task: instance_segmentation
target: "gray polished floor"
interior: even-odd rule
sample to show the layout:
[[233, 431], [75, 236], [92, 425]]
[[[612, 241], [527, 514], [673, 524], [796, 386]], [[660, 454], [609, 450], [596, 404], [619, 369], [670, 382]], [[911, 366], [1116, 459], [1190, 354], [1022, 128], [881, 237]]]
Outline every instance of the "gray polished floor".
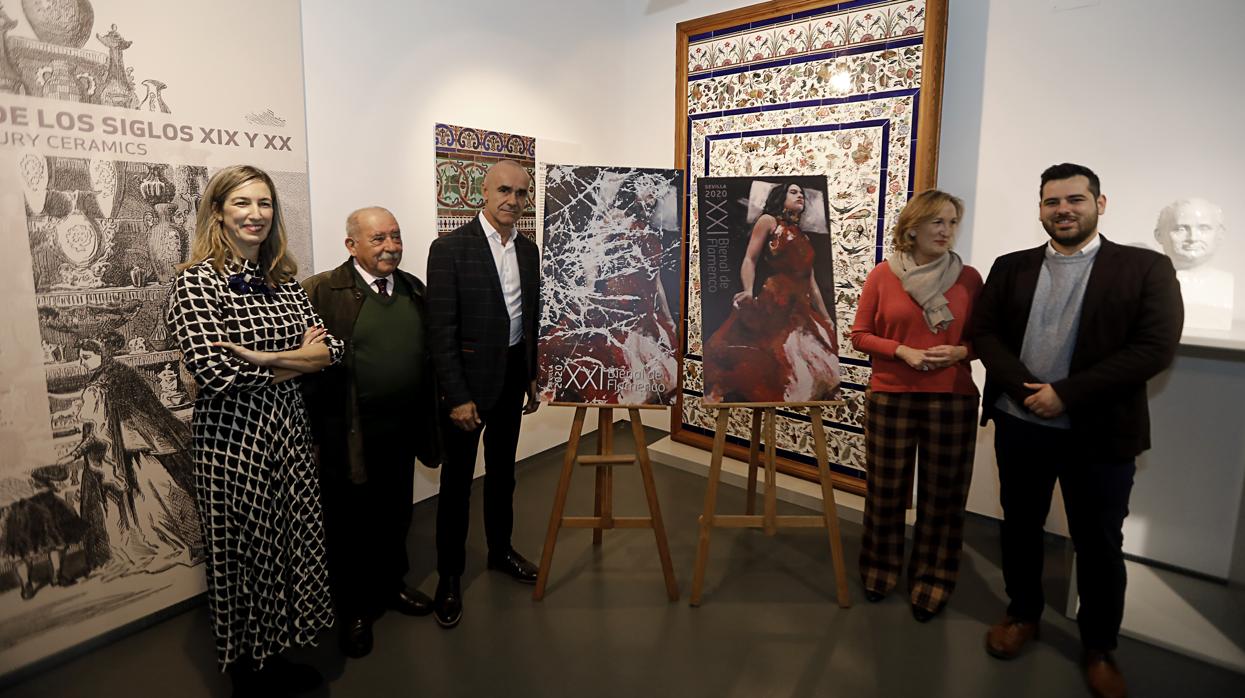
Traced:
[[[1075, 624], [1055, 611], [1064, 607], [1069, 565], [1063, 544], [1052, 539], [1048, 559], [1048, 608], [1041, 641], [1012, 663], [991, 659], [982, 649], [983, 632], [1004, 608], [995, 523], [971, 518], [960, 585], [945, 613], [926, 625], [915, 623], [901, 593], [876, 605], [865, 603], [854, 573], [860, 526], [843, 523], [854, 606], [844, 611], [834, 603], [832, 571], [824, 531], [790, 530], [771, 538], [756, 530], [715, 530], [702, 607], [687, 606], [705, 479], [658, 465], [656, 475], [683, 601], [667, 603], [652, 533], [645, 530], [607, 531], [603, 545], [594, 550], [588, 530], [565, 530], [559, 540], [546, 600], [533, 603], [530, 589], [486, 570], [477, 481], [462, 625], [448, 632], [429, 619], [388, 614], [376, 624], [376, 651], [362, 660], [342, 660], [333, 634], [295, 656], [316, 663], [330, 682], [317, 696], [674, 696], [685, 697], [844, 696], [854, 698], [910, 696], [1086, 696], [1075, 661], [1079, 648]], [[215, 671], [206, 607], [201, 605], [7, 688], [4, 697], [228, 696], [228, 682]], [[1128, 639], [1122, 639], [1118, 655], [1134, 696], [1245, 696], [1245, 677]], [[514, 546], [537, 560], [562, 459], [557, 451], [532, 457], [519, 466]], [[435, 499], [416, 505], [410, 544], [413, 567], [409, 580], [431, 594], [436, 581], [434, 570]], [[615, 476], [616, 515], [644, 513], [638, 472], [623, 468]], [[579, 468], [572, 483], [567, 513], [590, 513], [593, 487], [591, 470]], [[720, 512], [742, 511], [743, 491], [722, 487]], [[615, 445], [623, 451], [630, 435], [622, 422]], [[780, 503], [780, 510], [799, 513], [799, 507]]]

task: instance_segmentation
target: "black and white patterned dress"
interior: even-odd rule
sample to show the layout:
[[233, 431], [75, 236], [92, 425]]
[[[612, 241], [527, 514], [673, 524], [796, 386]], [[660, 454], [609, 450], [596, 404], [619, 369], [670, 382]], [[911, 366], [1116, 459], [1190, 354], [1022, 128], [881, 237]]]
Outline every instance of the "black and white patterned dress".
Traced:
[[[272, 290], [271, 295], [230, 289], [227, 276], [216, 273], [209, 260], [190, 267], [176, 278], [167, 311], [167, 323], [199, 388], [192, 419], [194, 476], [205, 544], [209, 604], [221, 670], [244, 656], [260, 662], [290, 646], [311, 644], [318, 633], [332, 624], [333, 614], [328, 583], [320, 491], [306, 411], [296, 379], [273, 384], [273, 370], [250, 364], [212, 342], [228, 341], [256, 350], [272, 352], [298, 349], [305, 329], [322, 323], [299, 284], [291, 281]], [[326, 337], [333, 363], [340, 359], [343, 345], [339, 339]], [[250, 263], [245, 271], [258, 275], [258, 268]]]

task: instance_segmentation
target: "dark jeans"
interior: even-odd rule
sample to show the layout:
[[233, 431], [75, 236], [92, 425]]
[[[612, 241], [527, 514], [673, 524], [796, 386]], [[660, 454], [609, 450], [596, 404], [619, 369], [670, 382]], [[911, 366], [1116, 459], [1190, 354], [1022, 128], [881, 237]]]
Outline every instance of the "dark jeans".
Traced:
[[437, 537], [438, 571], [441, 576], [461, 576], [465, 568], [465, 549], [470, 517], [470, 496], [479, 442], [483, 438], [485, 462], [484, 489], [484, 521], [487, 544], [490, 552], [503, 553], [510, 549], [513, 520], [512, 498], [515, 486], [514, 468], [523, 404], [529, 382], [524, 345], [520, 343], [508, 350], [505, 383], [496, 404], [490, 410], [480, 410], [482, 426], [471, 431], [463, 431], [447, 420], [444, 425], [446, 460], [442, 468], [437, 513]]
[[1061, 484], [1070, 535], [1077, 555], [1076, 575], [1080, 606], [1077, 619], [1084, 648], [1100, 650], [1114, 650], [1123, 614], [1126, 577], [1122, 548], [1122, 523], [1128, 512], [1128, 501], [1135, 473], [1135, 460], [1097, 457], [1069, 431], [1041, 426], [1004, 414], [996, 415], [995, 443], [1004, 516], [1001, 532], [1003, 572], [1009, 601], [1008, 615], [1022, 620], [1037, 621], [1043, 611], [1044, 599], [1041, 584], [1043, 561], [1043, 530], [1056, 480]]
[[405, 576], [409, 569], [407, 538], [411, 523], [415, 450], [408, 430], [369, 430], [364, 418], [364, 449], [369, 481], [355, 485], [344, 476], [350, 469], [344, 464], [330, 471], [340, 475], [321, 480], [330, 574], [338, 615], [345, 618], [378, 616], [395, 596], [405, 588]]

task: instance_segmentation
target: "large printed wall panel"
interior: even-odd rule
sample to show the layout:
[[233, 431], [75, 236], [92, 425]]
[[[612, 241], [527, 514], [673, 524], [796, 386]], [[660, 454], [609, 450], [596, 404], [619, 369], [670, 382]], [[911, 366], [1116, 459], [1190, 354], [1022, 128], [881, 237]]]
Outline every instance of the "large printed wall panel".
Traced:
[[254, 163], [274, 175], [291, 244], [304, 276], [311, 268], [299, 1], [171, 3], [154, 0], [45, 0], [0, 6], [0, 243], [6, 251], [5, 273], [0, 275], [0, 552], [0, 676], [203, 592], [202, 546], [189, 473], [189, 422], [195, 390], [165, 329], [162, 312], [177, 265], [187, 258], [196, 209], [208, 179], [220, 166]]
[[[699, 177], [817, 175], [827, 178], [834, 285], [832, 313], [838, 338], [844, 405], [827, 409], [825, 417], [832, 470], [838, 487], [864, 491], [863, 398], [870, 374], [869, 357], [854, 351], [847, 335], [866, 274], [887, 255], [889, 226], [913, 192], [935, 185], [941, 77], [946, 17], [946, 0], [857, 0], [849, 2], [770, 2], [679, 24], [677, 32], [676, 95], [676, 163], [686, 168], [687, 178], [685, 325], [681, 401], [671, 423], [674, 439], [709, 449], [715, 418], [700, 405], [705, 394], [702, 359], [706, 338], [702, 331], [697, 186]], [[780, 410], [776, 436], [783, 470], [811, 478], [816, 477], [808, 418], [801, 410]], [[746, 459], [749, 422], [744, 410], [731, 415], [728, 453]]]

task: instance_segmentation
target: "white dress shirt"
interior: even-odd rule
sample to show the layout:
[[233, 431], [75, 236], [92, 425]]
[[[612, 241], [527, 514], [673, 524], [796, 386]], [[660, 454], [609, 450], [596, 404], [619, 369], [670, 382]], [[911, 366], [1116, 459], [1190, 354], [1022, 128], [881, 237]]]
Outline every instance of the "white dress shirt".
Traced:
[[486, 234], [498, 274], [504, 300], [510, 320], [509, 345], [514, 346], [523, 340], [522, 319], [522, 297], [515, 241], [515, 237], [520, 233], [513, 229], [506, 243], [502, 243], [500, 234], [489, 222], [482, 212], [479, 216], [480, 223]]
[[386, 279], [386, 291], [388, 295], [393, 296], [395, 289], [394, 278], [393, 273], [383, 277], [376, 277], [372, 275], [361, 266], [357, 259], [353, 259], [353, 264], [355, 269], [360, 275], [368, 286], [379, 293], [379, 290], [376, 284], [377, 279]]

